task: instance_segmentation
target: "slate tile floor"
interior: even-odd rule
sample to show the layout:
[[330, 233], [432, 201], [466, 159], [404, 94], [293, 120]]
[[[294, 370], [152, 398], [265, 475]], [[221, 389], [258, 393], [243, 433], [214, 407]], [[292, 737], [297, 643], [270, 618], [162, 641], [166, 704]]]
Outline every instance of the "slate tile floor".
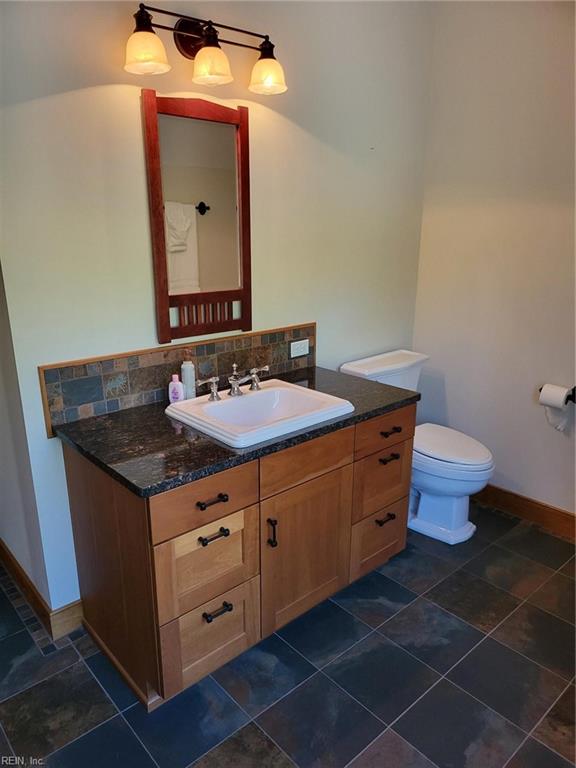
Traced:
[[574, 546], [493, 509], [474, 506], [471, 516], [479, 529], [473, 539], [454, 548], [410, 532], [408, 548], [392, 561], [293, 622], [152, 713], [147, 712], [82, 629], [55, 645], [46, 641], [29, 606], [0, 566], [0, 757], [42, 758], [52, 768], [331, 768], [568, 768], [574, 763]]

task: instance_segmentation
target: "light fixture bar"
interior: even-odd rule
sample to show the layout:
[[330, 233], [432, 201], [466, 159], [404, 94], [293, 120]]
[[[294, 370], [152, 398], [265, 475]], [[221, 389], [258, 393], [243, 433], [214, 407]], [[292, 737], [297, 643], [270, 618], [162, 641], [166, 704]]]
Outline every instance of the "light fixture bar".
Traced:
[[[164, 30], [188, 37], [199, 39], [199, 36], [194, 33], [186, 32], [166, 25], [151, 23], [152, 28]], [[259, 47], [243, 43], [220, 38], [218, 42], [249, 49], [257, 51], [261, 51]], [[184, 18], [189, 21], [191, 17], [178, 17], [180, 18]], [[216, 26], [214, 22], [212, 26]]]
[[259, 47], [243, 43], [225, 39], [219, 37], [219, 42], [230, 45], [249, 49], [259, 51], [260, 49]]
[[[140, 3], [139, 9], [134, 15], [136, 26], [126, 45], [126, 55], [124, 69], [132, 74], [147, 75], [163, 74], [171, 69], [162, 40], [155, 34], [155, 30], [164, 30], [172, 33], [175, 46], [181, 55], [194, 61], [193, 83], [204, 86], [217, 86], [229, 84], [234, 80], [229, 61], [220, 44], [224, 44], [255, 51], [260, 55], [253, 67], [248, 90], [263, 95], [272, 95], [285, 92], [287, 88], [283, 69], [274, 54], [274, 46], [267, 35], [242, 28], [196, 17]], [[219, 39], [219, 30], [224, 30], [258, 39], [258, 45], [231, 39]], [[173, 26], [154, 22], [151, 12], [175, 19]]]
[[[146, 5], [141, 3], [139, 7], [146, 10], [176, 18], [203, 24], [210, 24], [214, 27], [243, 34], [264, 40], [268, 39], [268, 35], [265, 35], [240, 28], [212, 21], [165, 10], [160, 8]], [[224, 42], [229, 44], [242, 45], [230, 41], [220, 40], [220, 42]], [[175, 31], [170, 27], [161, 27], [159, 28]]]

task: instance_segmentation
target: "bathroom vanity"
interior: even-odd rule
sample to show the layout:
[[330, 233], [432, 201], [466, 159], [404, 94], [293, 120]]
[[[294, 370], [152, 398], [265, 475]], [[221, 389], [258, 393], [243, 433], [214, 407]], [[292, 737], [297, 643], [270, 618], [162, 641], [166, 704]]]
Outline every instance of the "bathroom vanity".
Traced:
[[236, 451], [166, 417], [162, 404], [144, 406], [55, 428], [63, 442], [85, 626], [150, 710], [404, 549], [417, 393], [317, 368], [287, 374], [286, 379], [351, 401], [355, 411], [302, 432]]

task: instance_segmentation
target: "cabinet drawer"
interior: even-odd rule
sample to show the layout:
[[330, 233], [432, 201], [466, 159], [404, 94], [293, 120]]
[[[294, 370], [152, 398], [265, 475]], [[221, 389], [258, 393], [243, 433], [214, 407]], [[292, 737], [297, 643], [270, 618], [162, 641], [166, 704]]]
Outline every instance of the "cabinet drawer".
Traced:
[[354, 427], [349, 427], [265, 457], [260, 460], [260, 499], [269, 497], [352, 462], [354, 447]]
[[352, 526], [350, 569], [350, 580], [352, 581], [364, 575], [384, 563], [391, 557], [404, 549], [406, 542], [407, 528], [408, 496]]
[[355, 460], [359, 459], [398, 443], [405, 441], [413, 437], [415, 425], [416, 405], [411, 405], [370, 420], [357, 425], [355, 439]]
[[162, 625], [245, 581], [259, 573], [259, 504], [239, 511], [154, 547], [154, 559], [158, 616], [158, 621]]
[[391, 447], [358, 461], [354, 465], [353, 511], [352, 520], [356, 522], [375, 513], [392, 503], [408, 495], [410, 484], [413, 440], [409, 440]]
[[[237, 510], [251, 506], [258, 502], [258, 462], [254, 461], [210, 476], [170, 491], [152, 497], [149, 502], [152, 542], [156, 544], [197, 528]], [[207, 504], [204, 510], [199, 505]]]
[[160, 628], [161, 662], [164, 698], [168, 698], [211, 672], [260, 640], [259, 587], [259, 577], [255, 577]]

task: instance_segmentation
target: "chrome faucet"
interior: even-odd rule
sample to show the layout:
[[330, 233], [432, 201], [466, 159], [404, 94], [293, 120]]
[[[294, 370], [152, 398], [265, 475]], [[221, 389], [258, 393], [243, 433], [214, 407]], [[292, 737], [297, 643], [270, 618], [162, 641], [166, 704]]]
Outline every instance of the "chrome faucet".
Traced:
[[233, 397], [240, 396], [244, 394], [240, 388], [241, 385], [246, 383], [251, 380], [251, 375], [247, 375], [243, 377], [239, 377], [237, 370], [238, 366], [235, 362], [233, 365], [233, 371], [232, 375], [228, 377], [228, 381], [230, 385], [229, 397]]
[[204, 386], [202, 385], [209, 384], [210, 386], [210, 395], [208, 399], [210, 401], [219, 401], [221, 398], [218, 392], [219, 377], [215, 376], [204, 380], [197, 381], [197, 387]]

